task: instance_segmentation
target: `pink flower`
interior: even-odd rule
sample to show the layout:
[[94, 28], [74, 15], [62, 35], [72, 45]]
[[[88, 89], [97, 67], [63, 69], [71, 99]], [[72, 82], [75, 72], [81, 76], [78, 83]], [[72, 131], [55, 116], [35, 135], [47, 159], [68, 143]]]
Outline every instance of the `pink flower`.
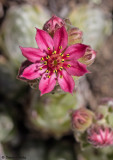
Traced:
[[44, 24], [43, 29], [53, 36], [57, 29], [60, 28], [65, 25], [65, 21], [64, 23], [63, 19], [60, 18], [55, 15], [53, 16], [51, 17], [53, 18], [51, 18]]
[[88, 131], [88, 139], [90, 143], [96, 147], [101, 147], [113, 145], [113, 130], [112, 132], [111, 128], [100, 126], [95, 126], [91, 127]]
[[53, 39], [51, 37], [47, 32], [43, 30], [37, 29], [36, 37], [36, 41], [38, 45], [39, 48], [26, 48], [20, 47], [20, 48], [22, 52], [23, 56], [27, 58], [27, 60], [31, 62], [26, 68], [24, 66], [23, 72], [20, 73], [19, 77], [24, 79], [33, 80], [42, 77], [39, 84], [39, 90], [41, 91], [41, 95], [51, 92], [54, 88], [57, 80], [59, 84], [63, 91], [72, 93], [75, 85], [75, 83], [72, 77], [73, 76], [82, 76], [89, 71], [86, 69], [86, 65], [79, 62], [77, 60], [83, 56], [88, 46], [83, 44], [77, 44], [67, 47], [68, 39], [68, 35], [64, 26], [60, 28], [55, 32]]

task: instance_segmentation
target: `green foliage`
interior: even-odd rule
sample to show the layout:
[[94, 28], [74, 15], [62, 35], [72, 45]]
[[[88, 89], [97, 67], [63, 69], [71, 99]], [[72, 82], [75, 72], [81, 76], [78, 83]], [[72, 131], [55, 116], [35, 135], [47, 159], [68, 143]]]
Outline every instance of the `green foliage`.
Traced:
[[31, 120], [34, 124], [42, 130], [48, 133], [57, 137], [60, 137], [65, 133], [69, 132], [71, 128], [70, 125], [70, 118], [69, 113], [70, 115], [70, 110], [76, 108], [76, 97], [74, 94], [73, 96], [69, 94], [61, 94], [63, 95], [56, 94], [52, 95], [47, 94], [49, 95], [42, 96], [35, 107], [37, 113], [37, 117], [32, 117]]
[[42, 27], [44, 23], [48, 18], [49, 17], [49, 13], [43, 8], [39, 6], [22, 5], [24, 6], [15, 7], [11, 7], [7, 13], [5, 20], [2, 27], [0, 35], [1, 35], [0, 41], [0, 45], [9, 59], [13, 60], [13, 62], [15, 65], [19, 65], [24, 59], [19, 48], [19, 46], [28, 47], [37, 47], [37, 45], [35, 41], [35, 37], [36, 31], [35, 27], [39, 28], [43, 28]]
[[[104, 41], [107, 35], [108, 36], [111, 34], [112, 30], [112, 20], [109, 15], [109, 13], [106, 13], [101, 9], [97, 7], [92, 7], [88, 4], [86, 5], [81, 5], [77, 7], [69, 14], [69, 18], [73, 25], [77, 27], [81, 30], [82, 30], [84, 34], [83, 37], [83, 42], [87, 44], [92, 46], [94, 48], [100, 48], [102, 43], [103, 43], [103, 39]], [[109, 18], [105, 18], [108, 16], [109, 16]]]

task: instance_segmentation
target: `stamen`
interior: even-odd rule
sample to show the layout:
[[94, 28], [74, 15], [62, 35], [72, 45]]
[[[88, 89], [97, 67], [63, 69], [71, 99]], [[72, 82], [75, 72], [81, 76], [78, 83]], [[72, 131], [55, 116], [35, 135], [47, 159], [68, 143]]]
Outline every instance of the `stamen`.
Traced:
[[50, 57], [49, 54], [46, 58], [47, 59], [51, 58]]
[[56, 54], [56, 50], [55, 52], [54, 50], [52, 54]]
[[59, 46], [59, 49], [62, 49], [62, 46]]
[[60, 75], [60, 78], [63, 78], [63, 75]]
[[60, 60], [63, 62], [64, 62], [64, 59]]
[[47, 61], [44, 61], [44, 65], [47, 65]]
[[61, 53], [58, 55], [63, 56], [63, 54]]
[[46, 69], [46, 73], [49, 73], [51, 71], [47, 70]]
[[72, 66], [69, 64], [66, 66], [70, 68]]
[[42, 57], [41, 60], [42, 61], [45, 59]]
[[57, 69], [56, 69], [52, 72], [57, 73]]
[[49, 46], [48, 49], [49, 50], [50, 50]]
[[66, 57], [70, 57], [69, 53], [68, 55], [67, 53]]
[[47, 75], [47, 78], [50, 78], [50, 75]]
[[60, 69], [60, 71], [63, 70], [63, 67], [60, 67], [59, 71]]
[[38, 68], [41, 70], [42, 70], [42, 67]]

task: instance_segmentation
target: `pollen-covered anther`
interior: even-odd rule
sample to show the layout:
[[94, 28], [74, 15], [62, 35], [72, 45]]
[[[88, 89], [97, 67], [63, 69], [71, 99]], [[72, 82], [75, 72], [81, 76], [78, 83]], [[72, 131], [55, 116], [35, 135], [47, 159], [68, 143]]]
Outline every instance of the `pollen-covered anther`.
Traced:
[[66, 66], [70, 68], [72, 66], [69, 64]]
[[51, 58], [50, 57], [49, 54], [46, 58], [47, 59]]
[[69, 53], [68, 55], [67, 53], [66, 57], [70, 57]]
[[63, 62], [64, 62], [64, 59], [60, 60]]
[[42, 57], [41, 60], [42, 61], [45, 59]]
[[57, 69], [56, 69], [52, 72], [57, 73]]
[[59, 49], [62, 49], [62, 46], [59, 46]]
[[63, 75], [60, 75], [60, 78], [63, 78]]
[[50, 47], [48, 47], [48, 50], [50, 50]]
[[56, 50], [55, 52], [54, 50], [52, 54], [56, 54]]
[[50, 75], [47, 75], [47, 78], [50, 78]]
[[46, 69], [46, 73], [49, 73], [51, 71], [47, 70]]
[[47, 65], [47, 61], [44, 61], [44, 65]]
[[63, 54], [61, 53], [58, 55], [63, 56]]
[[63, 67], [60, 67], [59, 71], [60, 69], [60, 71], [63, 70]]
[[38, 68], [41, 70], [42, 70], [42, 67]]

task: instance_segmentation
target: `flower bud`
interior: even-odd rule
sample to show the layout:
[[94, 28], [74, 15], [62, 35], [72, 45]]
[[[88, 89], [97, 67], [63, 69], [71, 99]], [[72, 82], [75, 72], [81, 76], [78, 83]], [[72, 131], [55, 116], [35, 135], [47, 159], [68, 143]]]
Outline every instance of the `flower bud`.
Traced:
[[63, 20], [63, 19], [60, 18], [54, 15], [55, 16], [51, 16], [53, 17], [51, 18], [44, 24], [43, 29], [44, 30], [48, 32], [51, 36], [53, 36], [56, 30], [66, 24], [65, 23]]
[[96, 52], [89, 46], [86, 50], [86, 51], [83, 57], [81, 59], [80, 57], [80, 62], [81, 62], [87, 65], [88, 66], [90, 66], [94, 61], [96, 56]]
[[83, 34], [82, 31], [81, 31], [77, 28], [75, 27], [68, 30], [68, 45], [72, 45], [78, 43], [82, 43], [82, 38]]
[[89, 143], [90, 143], [95, 147], [102, 147], [109, 146], [113, 145], [113, 132], [111, 128], [103, 126], [98, 126], [96, 125], [92, 127], [88, 130], [88, 139]]
[[76, 131], [83, 132], [88, 128], [89, 128], [92, 123], [93, 117], [93, 112], [92, 112], [89, 110], [85, 108], [81, 108], [77, 110], [75, 110], [72, 114], [72, 127], [73, 131]]
[[17, 78], [24, 81], [29, 81], [25, 78], [20, 76], [23, 74], [22, 73], [26, 67], [27, 67], [31, 64], [33, 64], [29, 61], [27, 60], [23, 62], [19, 70]]

